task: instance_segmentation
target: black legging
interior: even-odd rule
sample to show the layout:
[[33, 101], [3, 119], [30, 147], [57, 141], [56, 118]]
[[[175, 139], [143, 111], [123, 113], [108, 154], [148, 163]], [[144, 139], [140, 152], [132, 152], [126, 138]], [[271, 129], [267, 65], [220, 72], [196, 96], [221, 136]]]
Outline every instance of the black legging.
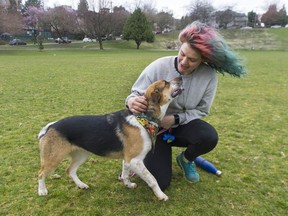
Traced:
[[172, 176], [172, 146], [183, 147], [187, 147], [184, 153], [185, 157], [190, 161], [193, 161], [196, 157], [209, 152], [217, 145], [218, 139], [218, 135], [216, 131], [213, 126], [202, 120], [196, 119], [187, 124], [178, 126], [172, 130], [172, 135], [175, 135], [175, 140], [171, 143], [168, 144], [167, 142], [162, 140], [163, 134], [158, 135], [157, 140], [155, 145], [154, 154], [151, 150], [145, 158], [144, 163], [147, 168], [152, 174], [156, 179], [161, 189], [165, 190], [170, 184]]

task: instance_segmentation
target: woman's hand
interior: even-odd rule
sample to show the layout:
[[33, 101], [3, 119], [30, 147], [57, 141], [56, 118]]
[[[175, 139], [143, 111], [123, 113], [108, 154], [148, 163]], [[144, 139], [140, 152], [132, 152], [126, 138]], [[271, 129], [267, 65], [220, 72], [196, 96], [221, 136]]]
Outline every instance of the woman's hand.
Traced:
[[162, 120], [160, 126], [165, 129], [170, 129], [175, 123], [175, 119], [173, 115], [167, 115], [169, 116], [165, 116]]
[[135, 114], [140, 114], [138, 113], [145, 112], [147, 109], [148, 103], [145, 97], [143, 96], [136, 96], [131, 98], [130, 98], [127, 103], [128, 106], [130, 111]]

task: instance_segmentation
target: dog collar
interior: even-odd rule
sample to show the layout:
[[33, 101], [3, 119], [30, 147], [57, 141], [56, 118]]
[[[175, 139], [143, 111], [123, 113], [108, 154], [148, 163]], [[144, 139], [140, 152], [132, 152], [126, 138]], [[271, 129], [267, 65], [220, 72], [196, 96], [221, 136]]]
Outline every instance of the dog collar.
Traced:
[[138, 122], [145, 128], [149, 135], [152, 142], [152, 148], [154, 151], [154, 148], [158, 131], [159, 131], [159, 127], [158, 126], [160, 122], [159, 120], [148, 116], [144, 114], [146, 113], [142, 113], [140, 114], [135, 116]]

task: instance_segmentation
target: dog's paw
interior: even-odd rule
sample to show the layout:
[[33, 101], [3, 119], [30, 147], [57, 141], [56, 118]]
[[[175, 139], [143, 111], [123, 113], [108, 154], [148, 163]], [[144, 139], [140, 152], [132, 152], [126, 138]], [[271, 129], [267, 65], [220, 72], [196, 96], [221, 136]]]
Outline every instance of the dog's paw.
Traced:
[[163, 193], [160, 197], [159, 195], [158, 198], [160, 201], [167, 201], [169, 199], [167, 195]]
[[41, 189], [38, 189], [38, 195], [40, 196], [44, 196], [48, 195], [48, 190], [45, 188]]
[[88, 185], [82, 182], [82, 183], [77, 184], [78, 188], [83, 189], [87, 189], [90, 187]]
[[129, 188], [133, 188], [132, 189], [137, 187], [137, 184], [136, 183], [132, 183], [130, 182], [124, 185]]

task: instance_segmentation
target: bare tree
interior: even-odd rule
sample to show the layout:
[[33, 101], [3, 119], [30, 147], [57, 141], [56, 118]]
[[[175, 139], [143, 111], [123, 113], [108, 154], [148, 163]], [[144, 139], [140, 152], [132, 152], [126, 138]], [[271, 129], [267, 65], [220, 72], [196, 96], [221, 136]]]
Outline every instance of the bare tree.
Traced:
[[120, 6], [118, 7], [114, 7], [113, 9], [112, 20], [113, 30], [113, 34], [118, 36], [121, 35], [126, 21], [130, 14], [124, 7]]
[[220, 29], [221, 28], [227, 29], [228, 25], [228, 24], [232, 22], [234, 18], [234, 13], [231, 9], [227, 9], [224, 11], [217, 11], [215, 15], [216, 15], [216, 21], [218, 24]]
[[156, 20], [157, 26], [158, 26], [160, 31], [162, 32], [166, 29], [172, 28], [174, 21], [173, 15], [172, 13], [161, 11], [163, 12], [161, 12], [156, 15]]
[[189, 15], [192, 21], [196, 20], [200, 21], [204, 23], [208, 23], [212, 15], [212, 13], [214, 10], [214, 8], [209, 0], [193, 0], [190, 5], [190, 11]]
[[73, 33], [78, 29], [75, 20], [77, 20], [77, 14], [72, 9], [68, 9], [63, 6], [58, 6], [60, 7], [51, 8], [46, 11], [43, 15], [42, 20], [41, 18], [42, 24], [43, 25], [48, 25], [52, 28], [56, 35], [60, 37], [65, 43], [66, 41], [62, 39], [64, 38], [63, 37], [70, 33]]
[[97, 38], [99, 42], [100, 49], [103, 49], [103, 41], [104, 37], [112, 33], [113, 31], [113, 25], [111, 25], [112, 21], [111, 2], [106, 0], [98, 0], [95, 2], [91, 3], [90, 7], [93, 10], [89, 10], [82, 14], [81, 28], [84, 33], [88, 36], [95, 38]]
[[20, 7], [21, 1], [22, 0], [9, 0], [9, 4], [8, 11], [11, 12], [17, 12]]
[[157, 18], [157, 9], [156, 11], [154, 3], [150, 1], [150, 2], [148, 1], [143, 4], [139, 4], [139, 7], [136, 7], [141, 9], [141, 10], [145, 15], [148, 21], [148, 22], [152, 24], [156, 22]]
[[5, 10], [5, 9], [0, 7], [0, 33], [9, 32], [7, 33], [14, 34], [22, 33], [24, 32], [23, 25], [23, 20], [21, 15], [20, 12], [12, 10]]

